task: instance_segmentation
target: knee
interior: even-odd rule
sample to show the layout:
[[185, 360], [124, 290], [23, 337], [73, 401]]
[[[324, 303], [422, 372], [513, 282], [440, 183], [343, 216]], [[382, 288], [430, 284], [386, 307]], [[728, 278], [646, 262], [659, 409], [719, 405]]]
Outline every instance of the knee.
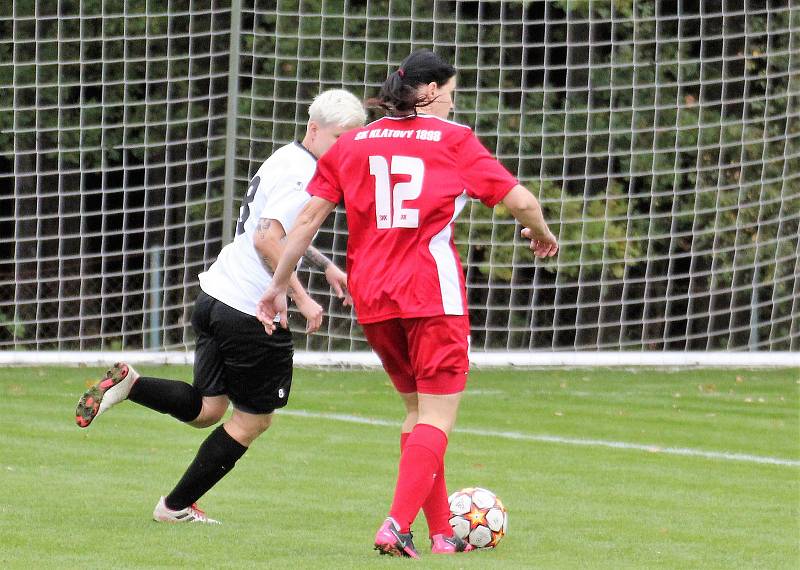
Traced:
[[419, 415], [418, 411], [414, 410], [415, 411], [407, 411], [407, 415], [402, 423], [402, 431], [407, 432], [411, 430], [417, 424], [419, 419]]
[[204, 415], [202, 411], [201, 414], [194, 420], [188, 423], [193, 427], [201, 429], [213, 426], [221, 420], [223, 414], [215, 415]]
[[272, 415], [267, 415], [265, 416], [258, 416], [257, 420], [253, 422], [249, 422], [247, 428], [250, 434], [254, 439], [264, 433], [271, 425]]
[[223, 401], [211, 401], [204, 399], [201, 411], [197, 418], [188, 423], [190, 425], [197, 428], [206, 428], [214, 425], [220, 421], [227, 411], [228, 405], [227, 400]]
[[235, 412], [231, 419], [225, 425], [229, 435], [243, 445], [248, 446], [271, 426], [272, 414], [264, 415], [248, 415], [246, 419]]
[[402, 424], [402, 431], [405, 432], [411, 431], [413, 427], [419, 421], [419, 407], [418, 396], [416, 392], [410, 393], [402, 393], [401, 391], [400, 395], [406, 410], [406, 416]]

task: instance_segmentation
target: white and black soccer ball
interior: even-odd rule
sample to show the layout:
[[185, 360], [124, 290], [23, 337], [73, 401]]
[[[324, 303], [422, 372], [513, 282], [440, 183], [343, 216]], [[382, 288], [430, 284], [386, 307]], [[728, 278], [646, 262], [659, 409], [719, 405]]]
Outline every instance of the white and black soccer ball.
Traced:
[[471, 487], [454, 492], [448, 497], [451, 515], [450, 522], [455, 534], [477, 548], [494, 548], [507, 531], [508, 519], [508, 513], [501, 500], [492, 492], [486, 489], [478, 487]]

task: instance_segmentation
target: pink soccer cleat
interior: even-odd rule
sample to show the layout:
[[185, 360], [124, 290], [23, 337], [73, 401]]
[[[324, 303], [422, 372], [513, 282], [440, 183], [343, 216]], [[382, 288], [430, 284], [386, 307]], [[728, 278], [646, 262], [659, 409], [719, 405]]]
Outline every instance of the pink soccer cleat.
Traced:
[[382, 554], [390, 555], [398, 557], [407, 557], [416, 559], [420, 558], [413, 543], [413, 537], [411, 533], [400, 533], [398, 524], [389, 516], [376, 533], [374, 548]]
[[450, 554], [473, 551], [474, 547], [455, 534], [451, 537], [447, 537], [443, 534], [435, 534], [431, 539], [431, 552], [435, 554]]

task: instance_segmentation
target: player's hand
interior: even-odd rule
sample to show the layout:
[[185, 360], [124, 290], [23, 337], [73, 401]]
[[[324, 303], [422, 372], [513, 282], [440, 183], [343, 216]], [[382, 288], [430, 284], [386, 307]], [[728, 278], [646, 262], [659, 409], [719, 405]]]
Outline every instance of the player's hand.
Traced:
[[347, 276], [345, 272], [332, 263], [327, 266], [325, 273], [326, 279], [337, 297], [342, 300], [345, 306], [352, 306], [352, 300], [347, 287]]
[[270, 285], [256, 306], [256, 316], [262, 323], [268, 335], [270, 335], [274, 332], [276, 325], [274, 320], [276, 315], [280, 315], [280, 326], [285, 329], [288, 327], [288, 319], [287, 315], [288, 311], [286, 295], [286, 291], [278, 289], [274, 285]]
[[557, 253], [559, 248], [557, 238], [548, 230], [545, 235], [535, 236], [530, 228], [524, 228], [521, 233], [522, 236], [531, 240], [530, 247], [536, 257], [552, 257]]
[[308, 334], [312, 334], [320, 328], [323, 318], [323, 308], [308, 295], [304, 295], [301, 297], [294, 298], [298, 309], [307, 321], [307, 327], [305, 332]]

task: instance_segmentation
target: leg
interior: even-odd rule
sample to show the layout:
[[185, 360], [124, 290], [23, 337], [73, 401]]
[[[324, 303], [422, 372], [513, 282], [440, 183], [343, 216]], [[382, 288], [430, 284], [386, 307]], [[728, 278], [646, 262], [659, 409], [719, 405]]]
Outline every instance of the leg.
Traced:
[[[453, 532], [449, 522], [450, 516], [445, 470], [444, 457], [443, 456], [440, 468], [435, 474], [433, 485], [422, 506], [428, 525], [430, 539], [435, 542], [438, 534], [447, 539], [452, 536]], [[453, 399], [444, 403], [445, 410], [438, 409], [443, 403], [435, 400], [445, 397], [426, 394], [420, 394], [422, 402], [420, 407], [426, 410], [421, 416], [420, 423], [445, 427], [444, 431], [448, 436], [454, 424], [462, 393], [452, 395]]]
[[133, 401], [160, 412], [169, 414], [196, 427], [207, 427], [219, 421], [227, 409], [228, 401], [225, 395], [224, 379], [225, 375], [224, 362], [212, 325], [212, 312], [216, 303], [215, 299], [201, 292], [196, 300], [191, 322], [196, 335], [194, 380], [192, 385], [182, 382], [142, 377], [134, 384], [128, 397]]
[[406, 416], [401, 426], [401, 435], [410, 433], [418, 421], [418, 398], [416, 392], [412, 392], [408, 393], [399, 393], [406, 409]]
[[425, 424], [433, 426], [440, 430], [447, 436], [451, 431], [455, 424], [462, 394], [462, 392], [451, 394], [419, 394], [419, 417], [418, 424]]
[[[450, 511], [447, 499], [448, 498], [444, 464], [440, 468], [435, 474], [432, 488], [422, 505], [422, 509], [428, 524], [429, 535], [432, 539], [437, 535], [448, 537], [453, 533], [449, 523]], [[407, 398], [403, 395], [407, 406], [408, 414], [403, 426], [401, 436], [401, 454], [405, 447], [407, 441], [419, 415], [417, 408], [419, 399], [415, 393], [412, 398]], [[443, 423], [443, 414], [439, 413], [437, 418], [430, 418], [431, 406], [426, 403], [426, 421], [419, 422], [434, 425]], [[423, 394], [421, 399], [426, 400], [431, 399], [430, 395]], [[452, 422], [448, 422], [451, 428], [446, 430], [447, 434], [452, 428]]]
[[[370, 344], [381, 359], [384, 368], [392, 381], [402, 400], [406, 409], [406, 416], [401, 427], [401, 448], [416, 423], [418, 418], [416, 384], [408, 353], [406, 335], [399, 319], [363, 325], [363, 329]], [[397, 522], [390, 517], [384, 521], [375, 536], [375, 548], [382, 554], [419, 558], [408, 528], [401, 532]]]
[[[198, 334], [198, 347], [203, 346], [195, 361], [195, 385], [200, 386], [205, 394], [202, 410], [192, 424], [200, 428], [218, 422], [225, 412], [230, 399], [234, 407], [233, 415], [221, 426], [217, 427], [202, 444], [196, 457], [174, 489], [164, 500], [169, 509], [182, 509], [194, 503], [228, 473], [254, 440], [269, 427], [274, 409], [282, 405], [288, 397], [291, 382], [292, 364], [291, 336], [286, 330], [269, 338], [256, 318], [236, 310], [205, 295], [201, 295], [197, 304], [209, 305], [207, 310], [196, 313], [193, 324]], [[227, 395], [214, 395], [223, 392]]]
[[[423, 504], [428, 503], [429, 511], [444, 512], [444, 516], [436, 516], [429, 524], [432, 534], [440, 534], [449, 530], [446, 488], [443, 480], [444, 468], [444, 456], [447, 445], [447, 435], [455, 422], [461, 394], [433, 395], [420, 393], [418, 397], [419, 401], [419, 420], [406, 440], [400, 462], [398, 479], [390, 515], [398, 524], [400, 532], [406, 532]], [[433, 489], [437, 478], [442, 478], [442, 485], [437, 487], [437, 493], [431, 497], [432, 501], [427, 500]]]
[[227, 396], [223, 395], [219, 396], [203, 396], [202, 403], [201, 412], [188, 424], [197, 428], [205, 428], [214, 425], [222, 419], [229, 406], [229, 400]]
[[256, 439], [270, 427], [274, 413], [262, 414], [252, 414], [235, 409], [230, 419], [224, 425], [226, 430], [230, 436], [242, 445], [249, 447], [255, 439]]
[[[432, 553], [441, 554], [449, 554], [469, 551], [474, 548], [455, 535], [449, 522], [450, 513], [444, 463], [443, 461], [440, 470], [435, 473], [432, 489], [421, 506], [427, 520]], [[401, 436], [401, 454], [405, 447], [406, 443], [411, 434], [404, 432]], [[427, 395], [423, 395], [424, 401]]]
[[211, 323], [211, 313], [216, 301], [202, 292], [195, 302], [192, 324], [197, 336], [194, 385], [190, 385], [184, 382], [150, 377], [142, 377], [131, 367], [124, 363], [118, 363], [108, 371], [103, 379], [85, 393], [79, 402], [76, 411], [76, 422], [82, 427], [87, 427], [95, 417], [121, 401], [128, 399], [156, 411], [167, 414], [198, 427], [206, 427], [220, 420], [226, 409], [223, 360], [213, 334]]
[[171, 415], [181, 421], [190, 422], [197, 419], [203, 407], [202, 394], [193, 386], [181, 381], [170, 380], [148, 377], [141, 377], [130, 365], [120, 362], [107, 371], [104, 377], [85, 392], [79, 401], [76, 410], [76, 421], [80, 427], [88, 427], [95, 418], [117, 404], [127, 399], [159, 412]]
[[220, 480], [231, 471], [240, 457], [244, 454], [251, 443], [270, 426], [273, 414], [252, 414], [234, 410], [232, 417], [224, 424], [213, 431], [201, 446], [195, 459], [171, 493], [165, 497], [165, 506], [172, 510], [181, 510], [193, 504]]
[[[437, 535], [449, 538], [452, 534], [452, 529], [449, 523], [450, 513], [444, 465], [434, 475], [433, 487], [421, 506], [427, 522], [431, 539]], [[414, 427], [418, 423], [419, 413], [419, 398], [417, 393], [400, 394], [405, 405], [407, 414], [401, 428], [400, 442], [401, 454], [404, 450], [407, 441]], [[425, 417], [428, 421], [419, 422], [434, 425], [438, 423], [444, 423], [440, 413], [438, 418]], [[444, 431], [449, 434], [453, 422], [449, 422], [450, 428]], [[431, 395], [422, 395], [423, 399], [431, 398]], [[430, 409], [425, 413], [430, 415]]]
[[[455, 423], [468, 369], [468, 321], [459, 317], [432, 317], [432, 318], [404, 320], [418, 392], [418, 422], [405, 442], [391, 515], [398, 523], [402, 532], [410, 525], [419, 509], [424, 504], [431, 535], [443, 534], [448, 537], [452, 535], [449, 523], [449, 509], [444, 471], [444, 457], [447, 445], [447, 437]], [[431, 338], [437, 338], [437, 343], [425, 342]]]
[[164, 414], [168, 414], [183, 422], [193, 424], [199, 418], [205, 406], [202, 393], [195, 387], [185, 382], [151, 377], [140, 377], [133, 385], [128, 395], [128, 399], [141, 405]]
[[[461, 393], [465, 383], [467, 367], [468, 326], [464, 319], [430, 318], [387, 321], [364, 326], [365, 333], [402, 398], [406, 409], [401, 435], [402, 452], [396, 489], [389, 517], [376, 534], [375, 547], [383, 553], [398, 556], [418, 557], [412, 541], [410, 526], [423, 504], [431, 531], [438, 541], [434, 540], [434, 552], [444, 552], [437, 545], [451, 537], [443, 459], [447, 443], [447, 435], [454, 425]], [[450, 545], [452, 552], [466, 550]], [[431, 338], [437, 339], [437, 343], [430, 343]]]

